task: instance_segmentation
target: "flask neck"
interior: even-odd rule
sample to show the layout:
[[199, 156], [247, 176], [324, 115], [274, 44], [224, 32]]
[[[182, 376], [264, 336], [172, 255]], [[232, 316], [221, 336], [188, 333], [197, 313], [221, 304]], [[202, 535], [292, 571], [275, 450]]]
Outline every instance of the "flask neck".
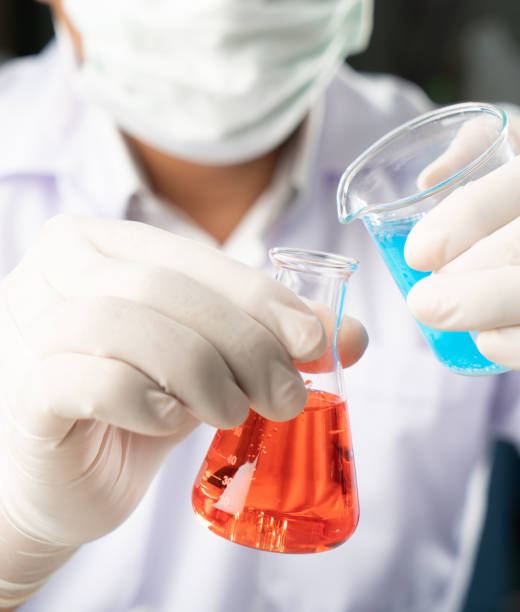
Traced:
[[286, 248], [276, 248], [270, 250], [270, 257], [276, 271], [276, 279], [300, 297], [327, 307], [337, 318], [341, 317], [348, 280], [357, 268], [358, 262], [354, 259], [334, 254], [310, 250]]
[[285, 249], [279, 248], [270, 250], [270, 256], [276, 270], [276, 279], [303, 299], [320, 319], [327, 337], [327, 349], [319, 359], [304, 363], [295, 362], [309, 388], [322, 390], [341, 395], [341, 381], [338, 375], [341, 370], [337, 354], [337, 337], [343, 311], [348, 281], [358, 264], [356, 260], [338, 255], [301, 249]]

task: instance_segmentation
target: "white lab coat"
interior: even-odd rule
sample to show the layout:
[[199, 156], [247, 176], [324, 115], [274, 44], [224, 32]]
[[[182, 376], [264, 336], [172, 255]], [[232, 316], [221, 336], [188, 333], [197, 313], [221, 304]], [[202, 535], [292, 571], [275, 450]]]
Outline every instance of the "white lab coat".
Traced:
[[[347, 310], [364, 321], [372, 340], [364, 359], [347, 371], [347, 389], [359, 490], [361, 517], [357, 531], [347, 543], [330, 552], [303, 556], [270, 554], [237, 546], [212, 534], [196, 520], [190, 504], [191, 487], [214, 431], [203, 425], [172, 452], [136, 512], [116, 531], [82, 548], [22, 610], [26, 612], [317, 612], [435, 612], [456, 610], [470, 570], [482, 515], [487, 455], [491, 439], [502, 434], [520, 441], [519, 374], [513, 373], [492, 377], [468, 378], [455, 375], [438, 364], [426, 344], [361, 223], [341, 227], [336, 218], [335, 194], [339, 176], [350, 161], [384, 132], [426, 109], [428, 102], [416, 89], [392, 77], [364, 77], [346, 68], [335, 79], [324, 97], [324, 115], [311, 166], [308, 186], [260, 238], [255, 265], [267, 269], [266, 249], [275, 245], [307, 247], [344, 253], [359, 259], [361, 263], [350, 284]], [[59, 212], [124, 218], [128, 203], [128, 185], [114, 164], [99, 117], [75, 98], [66, 84], [54, 49], [38, 58], [20, 61], [0, 71], [0, 269], [4, 274], [16, 264], [44, 220]]]

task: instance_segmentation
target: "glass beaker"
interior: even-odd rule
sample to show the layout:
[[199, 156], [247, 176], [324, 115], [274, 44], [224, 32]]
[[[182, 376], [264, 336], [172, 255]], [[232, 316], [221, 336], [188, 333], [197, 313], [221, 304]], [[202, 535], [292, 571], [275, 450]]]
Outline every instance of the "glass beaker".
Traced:
[[[490, 172], [513, 158], [514, 154], [507, 138], [507, 118], [502, 110], [488, 104], [464, 103], [438, 109], [406, 123], [387, 134], [365, 151], [345, 171], [338, 186], [338, 212], [340, 221], [346, 223], [361, 218], [380, 252], [404, 298], [415, 283], [431, 273], [420, 272], [409, 267], [404, 259], [404, 246], [410, 230], [427, 212], [454, 190]], [[500, 373], [508, 370], [486, 359], [478, 350], [473, 339], [478, 332], [472, 331], [447, 332], [430, 328], [418, 322], [424, 337], [441, 363], [456, 373], [468, 375], [482, 375]], [[442, 155], [451, 160], [449, 176], [437, 176], [433, 185], [424, 185], [424, 175]]]
[[344, 542], [355, 530], [359, 516], [357, 489], [349, 422], [342, 382], [342, 371], [337, 358], [336, 341], [348, 279], [357, 267], [357, 261], [342, 256], [307, 250], [278, 248], [270, 250], [270, 257], [276, 269], [276, 278], [300, 296], [326, 305], [334, 322], [333, 331], [329, 330], [327, 350], [322, 358], [306, 363], [297, 363], [308, 392], [306, 407], [296, 418], [283, 422], [267, 420], [252, 410], [243, 425], [230, 430], [218, 430], [203, 462], [193, 488], [192, 501], [195, 512], [213, 532], [232, 541], [252, 548], [281, 553], [312, 553], [328, 550]]

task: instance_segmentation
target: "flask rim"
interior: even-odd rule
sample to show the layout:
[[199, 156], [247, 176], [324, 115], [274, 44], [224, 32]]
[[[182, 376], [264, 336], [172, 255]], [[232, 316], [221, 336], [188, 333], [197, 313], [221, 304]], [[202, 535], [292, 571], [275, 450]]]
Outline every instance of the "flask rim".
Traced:
[[359, 261], [353, 258], [338, 254], [323, 251], [292, 247], [274, 247], [269, 250], [269, 256], [271, 261], [275, 267], [286, 269], [302, 273], [307, 273], [325, 276], [336, 276], [345, 277], [351, 275], [358, 267]]

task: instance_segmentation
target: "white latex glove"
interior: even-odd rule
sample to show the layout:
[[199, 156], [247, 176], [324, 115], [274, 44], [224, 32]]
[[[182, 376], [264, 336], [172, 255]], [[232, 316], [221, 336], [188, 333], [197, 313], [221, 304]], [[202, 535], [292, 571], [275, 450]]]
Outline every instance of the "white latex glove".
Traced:
[[[424, 324], [437, 329], [452, 331], [463, 330], [481, 330], [476, 341], [479, 351], [492, 361], [509, 368], [520, 369], [520, 155], [503, 166], [455, 191], [419, 221], [409, 234], [405, 247], [405, 257], [410, 267], [423, 271], [435, 271], [430, 276], [418, 282], [408, 294], [408, 304], [414, 316]], [[454, 169], [463, 166], [467, 157], [472, 158], [471, 145], [479, 131], [462, 129], [451, 149], [424, 171], [420, 178], [421, 187], [428, 187], [451, 175]], [[520, 118], [510, 117], [510, 139], [518, 152], [520, 148]]]
[[[137, 505], [167, 452], [201, 421], [226, 429], [244, 421], [250, 406], [269, 419], [282, 420], [296, 416], [304, 407], [307, 392], [291, 359], [303, 361], [318, 358], [326, 348], [326, 335], [318, 318], [293, 293], [275, 281], [212, 250], [141, 223], [58, 217], [47, 223], [35, 245], [0, 285], [0, 437], [0, 607], [12, 607], [29, 596], [83, 543], [104, 535], [122, 522]], [[350, 320], [342, 337], [344, 362], [351, 363], [363, 352], [367, 340], [360, 325]]]

